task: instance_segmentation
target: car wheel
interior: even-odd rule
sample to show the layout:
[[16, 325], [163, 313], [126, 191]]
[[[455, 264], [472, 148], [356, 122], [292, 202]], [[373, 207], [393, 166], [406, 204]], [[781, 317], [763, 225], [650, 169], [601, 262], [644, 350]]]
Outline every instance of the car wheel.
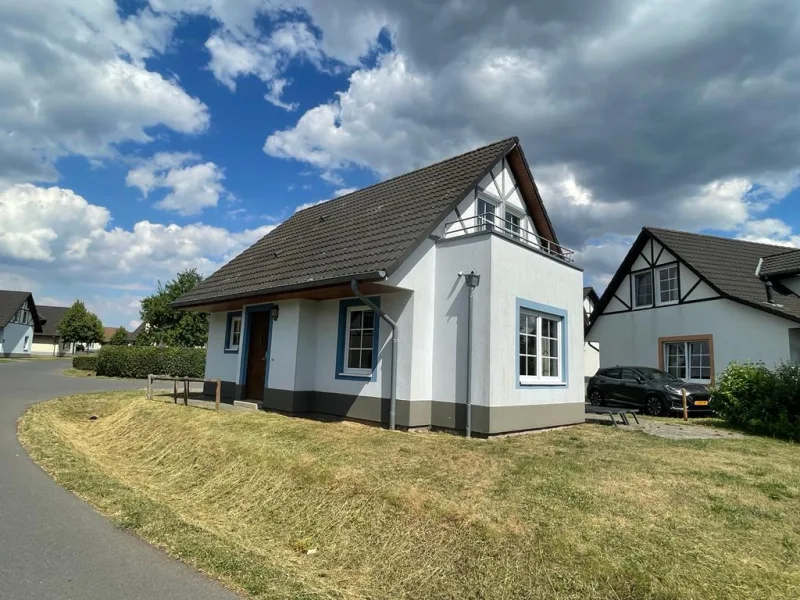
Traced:
[[648, 415], [653, 416], [660, 416], [666, 412], [661, 401], [661, 399], [656, 396], [649, 396], [646, 400], [645, 411]]
[[594, 406], [603, 406], [603, 397], [600, 391], [595, 389], [590, 392], [589, 397], [590, 404]]

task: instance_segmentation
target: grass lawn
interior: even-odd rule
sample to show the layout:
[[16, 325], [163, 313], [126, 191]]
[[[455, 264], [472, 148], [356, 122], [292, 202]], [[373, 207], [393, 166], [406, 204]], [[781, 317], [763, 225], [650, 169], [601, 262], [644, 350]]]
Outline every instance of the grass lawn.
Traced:
[[96, 373], [93, 371], [73, 368], [69, 368], [63, 371], [63, 375], [73, 377], [96, 377]]
[[352, 598], [731, 599], [797, 598], [800, 588], [800, 446], [761, 438], [675, 441], [596, 424], [481, 442], [446, 434], [395, 433], [353, 423], [324, 423], [260, 412], [211, 411], [143, 399], [141, 392], [68, 397], [31, 407], [19, 424], [20, 438], [33, 457], [64, 486], [83, 497], [116, 523], [253, 598]]

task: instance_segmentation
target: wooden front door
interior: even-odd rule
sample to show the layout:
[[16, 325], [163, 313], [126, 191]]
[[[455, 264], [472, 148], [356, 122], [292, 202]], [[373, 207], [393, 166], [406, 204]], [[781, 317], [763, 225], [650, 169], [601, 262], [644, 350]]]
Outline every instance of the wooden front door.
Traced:
[[248, 314], [249, 328], [247, 363], [244, 396], [246, 400], [262, 401], [264, 393], [267, 362], [268, 338], [270, 323], [270, 313], [267, 311]]

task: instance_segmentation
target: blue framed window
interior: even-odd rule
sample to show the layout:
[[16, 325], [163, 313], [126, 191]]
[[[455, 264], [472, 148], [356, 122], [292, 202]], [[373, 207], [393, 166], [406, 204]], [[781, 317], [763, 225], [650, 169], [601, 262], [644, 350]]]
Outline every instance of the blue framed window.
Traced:
[[241, 345], [242, 335], [242, 311], [228, 313], [227, 317], [224, 352], [227, 353], [238, 353]]
[[[379, 316], [359, 299], [340, 300], [336, 366], [335, 378], [340, 379], [362, 381], [374, 381], [376, 377], [376, 369], [378, 356]], [[380, 297], [369, 298], [375, 305], [380, 306]]]
[[518, 298], [516, 308], [517, 315], [516, 342], [516, 383], [518, 387], [555, 385], [562, 386], [568, 382], [568, 344], [567, 311], [558, 308], [524, 300]]

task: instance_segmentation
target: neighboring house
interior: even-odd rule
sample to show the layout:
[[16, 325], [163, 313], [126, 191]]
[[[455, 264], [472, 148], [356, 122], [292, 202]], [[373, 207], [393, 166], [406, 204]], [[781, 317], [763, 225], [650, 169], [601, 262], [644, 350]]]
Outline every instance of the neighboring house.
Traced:
[[61, 341], [58, 331], [58, 325], [69, 307], [50, 306], [40, 305], [37, 308], [40, 316], [44, 321], [41, 333], [34, 333], [33, 342], [31, 353], [37, 355], [61, 356], [72, 353], [74, 349], [74, 345]]
[[[584, 374], [586, 378], [593, 376], [597, 371], [600, 365], [600, 347], [598, 342], [594, 342], [584, 341]], [[583, 287], [583, 294], [584, 326], [587, 331], [591, 322], [592, 315], [600, 300], [596, 292], [593, 287]]]
[[7, 357], [23, 357], [30, 356], [34, 333], [42, 333], [42, 323], [32, 296], [30, 292], [0, 290], [0, 356]]
[[800, 251], [778, 246], [655, 228], [644, 228], [603, 295], [595, 312], [586, 340], [600, 342], [600, 367], [627, 365], [658, 367], [688, 381], [709, 383], [733, 361], [762, 361], [771, 367], [787, 361], [800, 362]]
[[131, 332], [130, 331], [127, 337], [127, 341], [128, 345], [135, 345], [140, 334], [146, 331], [148, 327], [146, 323], [142, 322]]
[[[517, 139], [513, 137], [298, 212], [173, 304], [179, 308], [210, 312], [206, 378], [221, 378], [225, 398], [251, 400], [266, 408], [295, 413], [321, 413], [378, 422], [391, 421], [392, 396], [396, 396], [396, 424], [405, 427], [465, 428], [468, 398], [472, 403], [472, 431], [489, 434], [584, 422], [582, 272], [572, 262], [572, 252], [560, 246]], [[389, 320], [397, 324], [394, 336]]]

